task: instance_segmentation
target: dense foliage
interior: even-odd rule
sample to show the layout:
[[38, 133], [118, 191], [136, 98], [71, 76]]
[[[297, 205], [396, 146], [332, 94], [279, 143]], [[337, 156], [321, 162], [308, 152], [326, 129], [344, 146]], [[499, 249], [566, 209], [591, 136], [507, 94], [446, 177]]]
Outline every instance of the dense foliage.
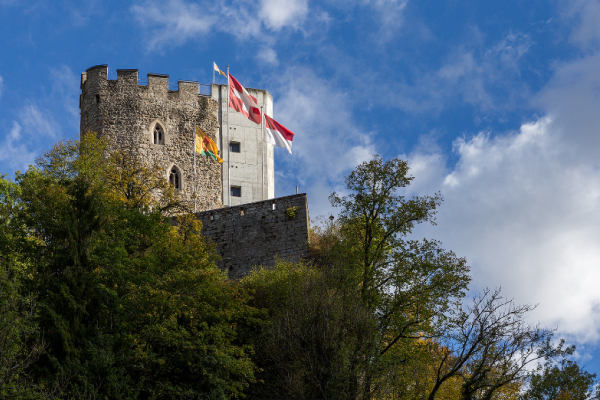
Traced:
[[569, 359], [575, 349], [555, 340], [552, 332], [527, 323], [526, 314], [533, 307], [503, 299], [499, 290], [488, 290], [471, 301], [464, 301], [470, 279], [466, 261], [432, 240], [414, 240], [409, 237], [415, 224], [433, 221], [442, 196], [403, 197], [402, 191], [411, 181], [407, 163], [399, 159], [384, 161], [378, 157], [357, 167], [346, 179], [349, 195], [331, 194], [330, 201], [341, 210], [338, 217], [313, 224], [310, 236], [311, 259], [293, 263], [280, 259], [273, 269], [257, 268], [241, 281], [229, 281], [216, 264], [214, 246], [200, 234], [201, 224], [190, 216], [189, 208], [155, 168], [117, 151], [108, 151], [108, 144], [89, 133], [81, 142], [59, 143], [13, 181], [0, 177], [0, 399], [226, 399], [230, 398], [459, 399], [586, 399], [597, 395], [596, 378]]
[[[3, 198], [2, 211], [7, 217], [1, 240], [10, 255], [2, 258], [5, 270], [23, 273], [21, 302], [35, 296], [33, 311], [17, 304], [3, 313], [2, 319], [17, 313], [23, 321], [21, 353], [36, 352], [36, 340], [46, 348], [39, 358], [25, 370], [41, 396], [53, 398], [229, 398], [237, 396], [253, 377], [253, 365], [249, 357], [250, 348], [237, 343], [237, 322], [253, 315], [252, 309], [246, 306], [246, 296], [229, 282], [216, 266], [213, 249], [200, 234], [200, 224], [190, 218], [179, 218], [174, 226], [167, 210], [186, 208], [152, 168], [142, 166], [120, 154], [105, 158], [106, 144], [89, 134], [83, 141], [60, 144], [37, 161], [37, 166], [17, 176], [12, 196]], [[34, 338], [28, 325], [31, 316], [35, 317], [38, 335]], [[163, 201], [159, 203], [147, 194], [162, 189]]]

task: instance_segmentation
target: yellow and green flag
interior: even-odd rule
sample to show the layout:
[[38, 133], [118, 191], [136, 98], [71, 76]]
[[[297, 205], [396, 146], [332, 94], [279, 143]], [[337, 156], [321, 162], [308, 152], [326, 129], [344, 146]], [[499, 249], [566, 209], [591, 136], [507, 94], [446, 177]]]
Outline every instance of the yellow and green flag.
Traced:
[[196, 152], [207, 156], [220, 163], [224, 161], [218, 155], [218, 149], [216, 144], [196, 125]]

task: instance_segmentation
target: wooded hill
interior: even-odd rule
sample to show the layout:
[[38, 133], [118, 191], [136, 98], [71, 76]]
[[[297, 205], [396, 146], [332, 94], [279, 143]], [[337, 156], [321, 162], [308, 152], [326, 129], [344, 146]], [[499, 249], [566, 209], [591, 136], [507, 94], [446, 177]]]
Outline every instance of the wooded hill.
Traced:
[[[299, 263], [279, 262], [273, 269], [257, 269], [243, 280], [229, 280], [217, 266], [214, 245], [200, 234], [201, 224], [190, 216], [188, 206], [154, 168], [116, 152], [106, 158], [107, 143], [89, 134], [80, 142], [58, 143], [24, 173], [17, 172], [14, 182], [5, 176], [0, 179], [0, 398], [21, 399], [227, 399], [231, 398], [298, 399], [597, 399], [596, 378], [571, 360], [574, 350], [548, 331], [526, 321], [531, 305], [516, 305], [492, 288], [471, 299], [465, 297], [470, 279], [466, 260], [445, 249], [436, 241], [408, 239], [414, 225], [434, 220], [442, 195], [404, 198], [401, 191], [412, 182], [406, 160], [375, 158], [358, 166], [346, 179], [348, 195], [331, 194], [331, 203], [340, 210], [338, 218], [313, 222], [310, 241], [311, 258]], [[170, 222], [177, 215], [177, 226]]]

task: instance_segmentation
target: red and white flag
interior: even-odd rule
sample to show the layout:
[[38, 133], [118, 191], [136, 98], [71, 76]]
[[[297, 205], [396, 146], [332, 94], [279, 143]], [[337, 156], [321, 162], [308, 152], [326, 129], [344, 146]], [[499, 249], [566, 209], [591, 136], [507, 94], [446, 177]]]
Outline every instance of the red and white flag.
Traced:
[[290, 154], [292, 153], [291, 149], [294, 135], [294, 133], [289, 130], [285, 127], [267, 115], [265, 114], [266, 129], [267, 135], [267, 141], [279, 147], [286, 148]]
[[256, 98], [250, 95], [242, 85], [229, 73], [229, 106], [242, 114], [255, 123], [260, 124], [262, 119], [260, 111], [258, 107]]

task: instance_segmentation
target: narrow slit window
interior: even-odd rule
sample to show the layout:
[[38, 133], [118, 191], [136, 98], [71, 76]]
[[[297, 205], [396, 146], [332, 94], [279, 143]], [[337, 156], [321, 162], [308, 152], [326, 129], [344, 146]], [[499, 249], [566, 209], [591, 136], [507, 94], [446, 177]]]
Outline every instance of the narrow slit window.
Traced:
[[164, 145], [164, 131], [160, 125], [156, 124], [154, 128], [153, 137], [153, 143], [155, 144]]
[[171, 170], [169, 177], [169, 181], [174, 188], [177, 189], [181, 189], [181, 178], [179, 172], [174, 166]]
[[238, 142], [230, 142], [230, 150], [231, 152], [240, 153], [240, 143]]
[[237, 186], [231, 186], [231, 196], [236, 197], [241, 197], [241, 187]]

